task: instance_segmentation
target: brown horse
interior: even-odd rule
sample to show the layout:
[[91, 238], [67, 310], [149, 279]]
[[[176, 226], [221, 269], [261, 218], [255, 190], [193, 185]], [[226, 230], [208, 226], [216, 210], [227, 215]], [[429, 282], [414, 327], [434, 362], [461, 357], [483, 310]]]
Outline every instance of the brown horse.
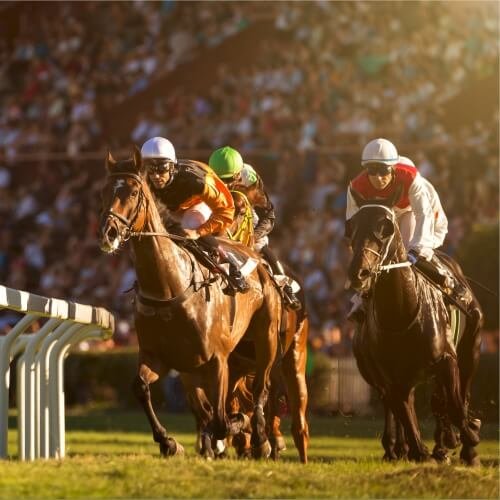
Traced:
[[[281, 323], [278, 355], [271, 374], [271, 390], [266, 411], [268, 427], [272, 450], [271, 457], [278, 460], [280, 452], [286, 447], [280, 428], [280, 404], [282, 396], [286, 396], [291, 416], [291, 427], [292, 435], [302, 463], [307, 463], [307, 451], [309, 439], [308, 425], [306, 415], [308, 396], [305, 373], [307, 356], [307, 342], [309, 323], [305, 306], [305, 300], [302, 290], [299, 295], [303, 307], [298, 311], [284, 309]], [[253, 409], [252, 394], [253, 373], [255, 372], [255, 363], [252, 359], [250, 349], [245, 349], [243, 342], [230, 356], [230, 370], [231, 380], [235, 380], [232, 404], [232, 412], [242, 411], [250, 417]], [[248, 456], [250, 452], [250, 445], [247, 434], [244, 429], [234, 442], [239, 456]]]
[[[346, 224], [346, 235], [351, 238], [353, 255], [348, 274], [352, 288], [365, 296], [367, 317], [356, 333], [353, 343], [353, 350], [361, 373], [368, 383], [378, 389], [384, 403], [386, 419], [382, 441], [385, 451], [384, 458], [390, 460], [406, 455], [412, 460], [423, 461], [431, 457], [421, 438], [414, 407], [414, 388], [418, 382], [433, 375], [436, 379], [436, 388], [433, 398], [433, 411], [438, 422], [433, 458], [442, 461], [446, 458], [445, 441], [445, 435], [450, 436], [450, 423], [458, 428], [463, 446], [459, 457], [467, 464], [472, 465], [479, 463], [475, 448], [479, 442], [479, 420], [469, 418], [468, 407], [471, 380], [479, 357], [479, 333], [482, 317], [480, 307], [469, 288], [472, 300], [464, 331], [456, 349], [450, 339], [449, 315], [442, 293], [412, 268], [406, 260], [406, 254], [392, 208], [397, 199], [389, 200], [386, 205], [359, 198], [357, 202], [360, 209]], [[455, 262], [452, 269], [465, 286], [466, 280]]]
[[[223, 440], [232, 428], [229, 424], [226, 409], [228, 386], [228, 357], [244, 337], [251, 340], [255, 350], [255, 378], [253, 386], [252, 444], [254, 457], [269, 455], [270, 447], [265, 428], [264, 408], [268, 398], [271, 369], [276, 355], [281, 307], [278, 294], [266, 270], [259, 264], [247, 278], [252, 289], [245, 295], [238, 294], [234, 299], [224, 294], [219, 280], [214, 281], [208, 270], [198, 263], [186, 249], [174, 243], [174, 236], [165, 230], [154, 199], [143, 176], [140, 152], [135, 148], [133, 159], [115, 162], [109, 153], [106, 163], [109, 174], [103, 192], [103, 214], [101, 226], [101, 248], [111, 254], [130, 238], [133, 248], [137, 282], [135, 322], [139, 343], [139, 365], [134, 388], [152, 428], [154, 440], [158, 442], [163, 455], [177, 454], [181, 448], [160, 423], [151, 404], [149, 385], [172, 368], [189, 375], [192, 392], [209, 403], [210, 411], [206, 412], [201, 424], [203, 439], [201, 453], [207, 457], [213, 456], [212, 440]], [[252, 251], [237, 244], [239, 253], [255, 257]], [[230, 310], [235, 312], [232, 319]]]
[[[281, 451], [285, 449], [285, 443], [280, 428], [280, 398], [286, 392], [292, 423], [292, 434], [301, 462], [307, 463], [307, 452], [309, 436], [306, 414], [308, 397], [305, 374], [308, 330], [309, 326], [303, 289], [298, 295], [303, 307], [300, 311], [293, 311], [283, 308], [281, 317], [278, 355], [271, 374], [270, 396], [265, 411], [267, 417], [267, 430], [271, 446], [271, 457], [277, 459]], [[250, 457], [252, 452], [251, 430], [248, 426], [248, 421], [252, 418], [254, 406], [253, 389], [256, 368], [253, 342], [244, 338], [229, 357], [230, 378], [227, 411], [233, 414], [242, 412], [249, 418], [241, 421], [241, 430], [233, 436], [232, 443], [239, 457]], [[252, 210], [247, 198], [241, 193], [233, 191], [233, 197], [237, 208], [234, 221], [230, 231], [232, 237], [237, 236], [241, 242], [249, 246], [253, 245]], [[190, 405], [195, 415], [208, 417], [207, 412], [211, 411], [210, 406], [193, 386], [191, 379], [182, 376], [183, 381]], [[201, 448], [201, 422], [197, 416], [198, 439]], [[286, 269], [291, 277], [292, 272]]]

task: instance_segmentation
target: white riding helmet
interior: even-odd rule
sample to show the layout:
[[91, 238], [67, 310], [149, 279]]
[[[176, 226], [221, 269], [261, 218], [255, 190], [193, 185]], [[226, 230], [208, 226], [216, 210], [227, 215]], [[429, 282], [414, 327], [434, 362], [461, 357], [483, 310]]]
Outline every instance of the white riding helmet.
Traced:
[[389, 166], [397, 164], [399, 160], [399, 156], [396, 147], [389, 141], [383, 138], [379, 138], [369, 142], [364, 148], [362, 154], [362, 159], [361, 164], [364, 166], [370, 163], [382, 163]]
[[416, 166], [413, 161], [409, 158], [404, 156], [399, 156], [399, 161], [398, 163], [409, 166], [416, 167]]
[[146, 141], [143, 145], [141, 149], [141, 155], [143, 159], [149, 158], [156, 159], [165, 159], [170, 160], [176, 162], [176, 155], [174, 147], [172, 143], [168, 140], [162, 137], [155, 137]]

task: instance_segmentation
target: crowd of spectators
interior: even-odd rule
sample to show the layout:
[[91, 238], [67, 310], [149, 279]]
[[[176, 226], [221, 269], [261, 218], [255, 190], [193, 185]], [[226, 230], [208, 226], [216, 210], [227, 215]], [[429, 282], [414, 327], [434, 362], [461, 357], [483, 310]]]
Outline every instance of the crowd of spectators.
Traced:
[[[454, 255], [474, 222], [498, 224], [498, 110], [492, 107], [490, 116], [453, 130], [446, 123], [445, 103], [471, 85], [498, 71], [498, 8], [494, 3], [408, 2], [275, 2], [264, 12], [274, 20], [277, 34], [244, 70], [233, 71], [229, 62], [219, 69], [216, 83], [197, 94], [181, 88], [156, 101], [153, 108], [138, 116], [129, 139], [138, 144], [155, 134], [169, 137], [182, 157], [194, 151], [206, 151], [205, 162], [211, 150], [225, 144], [233, 145], [262, 174], [279, 216], [270, 243], [303, 279], [312, 326], [311, 346], [330, 354], [348, 354], [353, 327], [346, 319], [350, 296], [344, 289], [348, 250], [343, 239], [346, 185], [358, 171], [362, 144], [377, 136], [389, 137], [437, 188], [450, 223], [445, 250]], [[111, 308], [119, 318], [115, 343], [133, 343], [132, 300], [133, 270], [127, 250], [111, 257], [100, 253], [95, 237], [99, 221], [99, 193], [104, 172], [102, 162], [78, 161], [78, 153], [104, 149], [98, 109], [126, 99], [183, 62], [196, 61], [196, 54], [202, 47], [216, 47], [224, 38], [233, 36], [264, 13], [260, 2], [83, 2], [57, 4], [40, 20], [35, 31], [22, 30], [12, 47], [0, 46], [0, 182], [0, 282], [7, 286]], [[31, 163], [15, 161], [19, 154], [43, 150], [67, 152], [68, 159]]]

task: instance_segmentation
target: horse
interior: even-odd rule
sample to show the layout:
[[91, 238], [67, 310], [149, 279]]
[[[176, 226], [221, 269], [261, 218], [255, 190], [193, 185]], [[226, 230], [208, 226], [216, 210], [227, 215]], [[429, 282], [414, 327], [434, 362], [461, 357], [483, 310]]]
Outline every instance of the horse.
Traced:
[[[482, 311], [459, 266], [448, 257], [443, 257], [470, 294], [470, 305], [467, 312], [464, 330], [456, 348], [450, 338], [449, 312], [441, 291], [414, 269], [406, 259], [406, 253], [393, 208], [400, 196], [396, 192], [392, 198], [383, 203], [378, 200], [366, 200], [355, 194], [359, 210], [346, 224], [346, 237], [350, 239], [353, 253], [348, 273], [351, 288], [365, 297], [366, 319], [358, 328], [353, 339], [353, 350], [360, 372], [367, 382], [380, 393], [385, 409], [385, 425], [382, 440], [386, 461], [405, 457], [418, 462], [433, 459], [441, 462], [447, 460], [446, 445], [453, 447], [454, 441], [450, 423], [459, 429], [462, 446], [460, 457], [466, 465], [478, 465], [479, 458], [475, 449], [479, 442], [480, 421], [469, 417], [468, 411], [471, 381], [479, 359], [480, 337], [479, 333], [482, 322]], [[435, 376], [436, 386], [432, 399], [432, 409], [438, 423], [435, 434], [436, 443], [431, 456], [421, 438], [414, 406], [415, 384], [430, 377]]]
[[[183, 247], [174, 243], [174, 237], [185, 242], [186, 238], [169, 233], [165, 229], [154, 198], [145, 179], [139, 150], [134, 147], [133, 158], [116, 162], [109, 152], [105, 162], [108, 173], [102, 192], [103, 206], [100, 229], [101, 250], [112, 254], [127, 241], [131, 241], [137, 278], [135, 322], [139, 345], [138, 371], [134, 383], [134, 390], [145, 412], [151, 427], [154, 441], [158, 443], [163, 457], [183, 453], [182, 447], [166, 430], [159, 421], [152, 406], [149, 386], [172, 368], [184, 374], [190, 381], [193, 397], [207, 400], [211, 410], [202, 415], [201, 424], [203, 440], [200, 453], [207, 458], [213, 458], [212, 440], [223, 440], [233, 427], [228, 418], [226, 407], [228, 388], [228, 357], [244, 337], [251, 340], [255, 350], [255, 378], [253, 386], [252, 444], [254, 457], [269, 456], [270, 446], [265, 430], [266, 424], [263, 409], [268, 399], [271, 369], [276, 355], [281, 305], [278, 294], [267, 271], [259, 263], [247, 278], [251, 288], [247, 294], [232, 298], [224, 294], [222, 284]], [[251, 250], [240, 245], [233, 245], [238, 252], [248, 257], [256, 257]]]
[[[291, 424], [292, 435], [302, 463], [307, 463], [307, 453], [309, 434], [306, 414], [308, 397], [305, 374], [309, 325], [303, 288], [298, 295], [302, 305], [301, 311], [292, 311], [283, 307], [281, 317], [278, 356], [273, 366], [271, 377], [270, 395], [266, 409], [267, 427], [271, 448], [271, 457], [277, 460], [286, 446], [280, 428], [280, 410], [281, 396], [286, 393], [292, 420]], [[227, 406], [228, 413], [235, 415], [242, 412], [246, 417], [241, 422], [240, 430], [233, 433], [232, 442], [239, 458], [244, 458], [252, 456], [251, 429], [248, 424], [253, 414], [253, 384], [255, 376], [255, 352], [251, 341], [243, 339], [229, 357], [229, 396]], [[231, 191], [236, 207], [234, 222], [229, 229], [229, 237], [248, 246], [253, 246], [253, 221], [251, 204], [245, 195], [238, 191]], [[194, 392], [191, 381], [181, 376], [187, 393], [193, 395], [187, 399], [195, 415], [201, 416], [210, 411], [210, 407], [199, 393]], [[201, 421], [197, 421], [198, 435], [198, 449], [201, 445]], [[288, 275], [298, 280], [291, 270], [287, 269]]]

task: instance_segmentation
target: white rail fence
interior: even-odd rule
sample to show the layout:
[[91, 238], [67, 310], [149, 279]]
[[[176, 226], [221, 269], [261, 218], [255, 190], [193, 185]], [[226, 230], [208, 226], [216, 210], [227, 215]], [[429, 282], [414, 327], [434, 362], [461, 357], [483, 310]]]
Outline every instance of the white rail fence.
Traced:
[[[70, 347], [85, 339], [109, 339], [114, 331], [114, 316], [105, 309], [37, 295], [28, 292], [7, 288], [0, 285], [0, 309], [9, 309], [25, 314], [4, 337], [0, 337], [0, 458], [8, 458], [8, 417], [10, 374], [10, 363], [15, 356], [19, 355], [17, 366], [18, 453], [21, 460], [33, 460], [37, 458], [63, 458], [65, 454], [65, 413], [63, 381], [63, 364]], [[42, 318], [46, 318], [42, 326], [33, 333], [25, 333], [31, 326], [38, 323]]]

